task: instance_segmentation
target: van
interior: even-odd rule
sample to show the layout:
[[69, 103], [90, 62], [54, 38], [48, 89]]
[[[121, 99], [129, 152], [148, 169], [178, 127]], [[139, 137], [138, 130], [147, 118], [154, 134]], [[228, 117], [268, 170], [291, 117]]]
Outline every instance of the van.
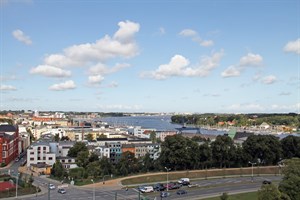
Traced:
[[147, 193], [155, 191], [154, 190], [152, 186], [144, 186], [143, 189], [142, 187], [140, 191], [144, 193]]
[[188, 178], [181, 178], [178, 182], [179, 184], [188, 183], [189, 184], [190, 183], [190, 179]]

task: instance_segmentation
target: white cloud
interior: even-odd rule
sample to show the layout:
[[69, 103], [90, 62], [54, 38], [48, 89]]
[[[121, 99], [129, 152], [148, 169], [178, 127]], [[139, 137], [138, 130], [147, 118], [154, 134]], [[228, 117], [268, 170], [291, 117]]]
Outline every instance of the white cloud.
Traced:
[[16, 87], [9, 85], [0, 85], [0, 90], [3, 91], [12, 91], [17, 90]]
[[196, 42], [202, 46], [207, 47], [214, 45], [214, 42], [211, 40], [203, 40], [195, 30], [189, 29], [185, 29], [183, 30], [178, 34], [181, 36], [185, 37], [189, 37], [193, 40], [192, 41]]
[[159, 33], [162, 35], [164, 35], [166, 32], [164, 28], [162, 27], [159, 28]]
[[242, 71], [247, 67], [252, 66], [258, 66], [262, 63], [263, 59], [263, 57], [262, 56], [258, 54], [248, 53], [248, 54], [240, 58], [239, 63], [235, 65], [230, 66], [225, 70], [221, 73], [221, 76], [225, 78], [232, 77], [240, 76]]
[[185, 37], [187, 37], [197, 36], [199, 34], [197, 32], [191, 29], [185, 29], [183, 30], [178, 34]]
[[99, 85], [104, 79], [104, 77], [100, 75], [96, 75], [94, 76], [89, 76], [88, 79], [88, 83], [92, 85]]
[[102, 75], [114, 73], [119, 71], [125, 68], [130, 67], [130, 64], [124, 63], [118, 63], [114, 66], [112, 67], [108, 67], [102, 63], [99, 63], [89, 68], [89, 74], [93, 75], [97, 74], [97, 75], [101, 74]]
[[92, 63], [103, 63], [109, 59], [118, 57], [129, 58], [138, 55], [138, 47], [136, 43], [133, 39], [135, 34], [139, 31], [139, 24], [128, 21], [125, 22], [119, 22], [119, 30], [114, 34], [113, 38], [107, 35], [93, 43], [90, 43], [75, 45], [68, 47], [63, 50], [63, 54], [53, 54], [46, 56], [44, 60], [45, 64], [62, 68], [67, 67], [86, 66]]
[[276, 82], [277, 80], [276, 76], [272, 75], [268, 75], [270, 76], [263, 77], [261, 81], [263, 82], [261, 83], [268, 84], [272, 84]]
[[117, 104], [115, 105], [99, 105], [97, 106], [98, 108], [99, 109], [113, 111], [131, 110], [141, 110], [142, 106], [138, 105], [125, 105]]
[[241, 70], [241, 68], [237, 68], [236, 66], [231, 66], [229, 67], [224, 71], [221, 73], [221, 76], [225, 78], [232, 77], [240, 76]]
[[109, 84], [108, 85], [109, 88], [114, 88], [118, 87], [118, 83], [114, 81]]
[[300, 38], [296, 39], [298, 40], [288, 42], [284, 47], [283, 50], [286, 52], [292, 52], [298, 54], [300, 54]]
[[203, 57], [199, 64], [198, 64], [194, 66], [190, 66], [190, 64], [189, 60], [184, 57], [185, 56], [177, 55], [173, 56], [168, 64], [164, 64], [159, 66], [155, 71], [145, 72], [143, 72], [139, 75], [143, 78], [153, 78], [159, 80], [167, 79], [168, 78], [174, 76], [195, 77], [203, 77], [208, 76], [213, 69], [218, 66], [221, 59], [223, 55], [223, 51], [213, 53], [210, 57], [208, 56]]
[[258, 54], [248, 53], [247, 55], [242, 57], [240, 60], [238, 65], [241, 66], [256, 66], [261, 64], [263, 60], [262, 56], [261, 56]]
[[76, 86], [74, 82], [75, 81], [69, 80], [62, 83], [56, 84], [55, 84], [49, 87], [49, 90], [61, 91], [65, 90], [74, 89], [76, 88]]
[[71, 71], [60, 69], [62, 68], [59, 68], [47, 65], [40, 65], [36, 67], [31, 69], [30, 72], [32, 74], [37, 74], [42, 75], [48, 77], [67, 77], [71, 76]]
[[267, 110], [262, 106], [263, 105], [252, 103], [248, 103], [244, 104], [234, 104], [227, 107], [227, 111], [228, 110], [231, 112], [244, 112], [242, 113], [247, 112], [245, 113], [250, 112], [259, 112]]
[[293, 105], [281, 105], [275, 104], [271, 105], [271, 107], [272, 111], [283, 112], [297, 112], [297, 114], [300, 110], [300, 103], [297, 103]]
[[29, 36], [26, 36], [21, 30], [17, 29], [18, 30], [14, 30], [12, 33], [15, 38], [21, 42], [22, 42], [27, 45], [31, 45], [32, 43], [32, 42]]
[[18, 78], [14, 75], [4, 75], [6, 76], [0, 75], [0, 80], [1, 82], [4, 81], [2, 82], [11, 80], [15, 80]]
[[118, 31], [114, 34], [114, 39], [118, 40], [118, 41], [126, 43], [131, 42], [132, 42], [133, 39], [136, 32], [137, 34], [138, 30], [139, 32], [140, 26], [139, 24], [126, 20], [128, 21], [124, 22], [122, 21], [118, 23], [119, 27], [120, 27]]

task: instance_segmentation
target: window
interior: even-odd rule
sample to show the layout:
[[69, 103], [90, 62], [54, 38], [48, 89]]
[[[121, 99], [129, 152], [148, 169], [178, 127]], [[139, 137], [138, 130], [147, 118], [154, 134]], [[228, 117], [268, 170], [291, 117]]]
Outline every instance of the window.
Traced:
[[40, 160], [40, 157], [37, 157], [37, 160]]
[[34, 153], [35, 152], [30, 152], [30, 155], [33, 155]]
[[35, 159], [31, 157], [30, 160], [31, 161], [33, 161]]
[[53, 160], [53, 157], [50, 157], [47, 159], [52, 160]]
[[46, 157], [43, 157], [43, 160], [46, 160]]
[[67, 161], [70, 163], [73, 161], [70, 159]]
[[38, 147], [37, 150], [41, 150], [41, 147]]
[[46, 147], [43, 147], [43, 150], [46, 150]]

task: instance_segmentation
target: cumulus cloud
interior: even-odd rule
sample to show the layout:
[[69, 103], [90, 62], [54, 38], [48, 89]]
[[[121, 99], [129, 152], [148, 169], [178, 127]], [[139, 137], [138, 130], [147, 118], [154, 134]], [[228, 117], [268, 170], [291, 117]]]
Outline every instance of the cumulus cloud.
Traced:
[[241, 72], [241, 68], [237, 68], [236, 66], [231, 66], [229, 67], [224, 71], [221, 73], [221, 76], [225, 78], [229, 77], [233, 77], [240, 76]]
[[254, 103], [247, 103], [243, 104], [233, 104], [227, 107], [227, 111], [228, 110], [231, 112], [261, 112], [267, 110], [262, 105]]
[[235, 65], [230, 66], [221, 73], [221, 76], [225, 78], [232, 77], [240, 76], [242, 71], [246, 69], [246, 67], [259, 66], [260, 66], [263, 60], [263, 58], [262, 56], [258, 54], [248, 53], [248, 54], [240, 58], [239, 62]]
[[288, 42], [284, 47], [283, 50], [286, 52], [290, 52], [298, 54], [300, 54], [300, 38], [296, 39], [298, 40]]
[[100, 75], [96, 75], [94, 76], [89, 76], [88, 79], [88, 83], [91, 85], [99, 85], [104, 79], [104, 77]]
[[135, 34], [139, 31], [140, 24], [129, 21], [119, 22], [119, 28], [116, 32], [113, 37], [106, 35], [102, 38], [93, 43], [88, 43], [76, 45], [71, 46], [64, 49], [62, 54], [53, 54], [46, 56], [44, 60], [45, 64], [62, 68], [67, 67], [85, 66], [91, 63], [103, 63], [110, 59], [118, 57], [129, 58], [138, 55], [138, 47], [134, 39]]
[[4, 75], [6, 76], [0, 75], [0, 81], [3, 82], [1, 81], [5, 82], [4, 81], [16, 80], [18, 78], [14, 75]]
[[49, 90], [60, 91], [72, 89], [75, 89], [76, 87], [75, 83], [73, 82], [75, 81], [69, 80], [67, 81], [66, 81], [62, 83], [55, 84], [49, 87]]
[[118, 87], [118, 83], [114, 81], [113, 81], [109, 84], [108, 85], [109, 88], [114, 88]]
[[258, 54], [248, 53], [247, 55], [242, 57], [240, 60], [238, 65], [241, 66], [257, 66], [261, 64], [263, 60], [262, 56]]
[[31, 74], [35, 74], [42, 75], [48, 77], [67, 77], [71, 76], [71, 71], [61, 69], [53, 66], [45, 65], [40, 65], [36, 67], [31, 69], [30, 72]]
[[270, 76], [263, 77], [261, 81], [262, 81], [263, 84], [272, 84], [276, 82], [277, 80], [276, 76], [272, 75], [268, 75]]
[[214, 45], [214, 42], [211, 40], [203, 40], [195, 30], [189, 29], [186, 29], [182, 30], [179, 34], [180, 36], [187, 37], [191, 38], [192, 40], [193, 41], [201, 45], [201, 46], [208, 47]]
[[14, 37], [15, 38], [19, 41], [27, 45], [31, 45], [32, 43], [32, 42], [29, 36], [25, 35], [24, 32], [18, 29], [16, 31], [15, 29], [12, 33], [12, 34]]
[[196, 66], [191, 66], [189, 60], [183, 56], [181, 55], [177, 55], [173, 56], [168, 64], [164, 64], [159, 66], [155, 71], [143, 72], [139, 75], [143, 78], [153, 78], [159, 80], [167, 79], [167, 78], [175, 76], [194, 77], [204, 77], [209, 75], [212, 70], [218, 66], [221, 59], [223, 55], [223, 51], [218, 52], [214, 53], [210, 56], [206, 56], [201, 59], [200, 63], [195, 65]]
[[99, 63], [89, 68], [89, 74], [95, 75], [95, 74], [99, 75], [100, 74], [102, 75], [114, 73], [119, 71], [125, 68], [130, 67], [130, 64], [124, 63], [118, 63], [114, 66], [112, 67], [108, 67], [104, 64], [103, 63]]
[[3, 91], [12, 91], [17, 90], [16, 87], [9, 85], [0, 85], [0, 90]]

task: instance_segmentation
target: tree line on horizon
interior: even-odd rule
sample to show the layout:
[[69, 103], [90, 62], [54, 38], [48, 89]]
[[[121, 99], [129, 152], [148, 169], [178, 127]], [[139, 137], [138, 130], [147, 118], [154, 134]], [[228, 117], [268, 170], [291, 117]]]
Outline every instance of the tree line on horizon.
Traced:
[[225, 122], [225, 123], [220, 126], [226, 126], [227, 122], [233, 122], [235, 126], [243, 127], [242, 126], [248, 127], [253, 126], [258, 126], [265, 122], [270, 125], [277, 126], [281, 125], [295, 127], [300, 129], [300, 115], [296, 113], [261, 113], [239, 114], [222, 114], [206, 113], [204, 114], [182, 115], [175, 115], [171, 116], [171, 121], [172, 123], [192, 125], [201, 126], [217, 126], [219, 122]]

